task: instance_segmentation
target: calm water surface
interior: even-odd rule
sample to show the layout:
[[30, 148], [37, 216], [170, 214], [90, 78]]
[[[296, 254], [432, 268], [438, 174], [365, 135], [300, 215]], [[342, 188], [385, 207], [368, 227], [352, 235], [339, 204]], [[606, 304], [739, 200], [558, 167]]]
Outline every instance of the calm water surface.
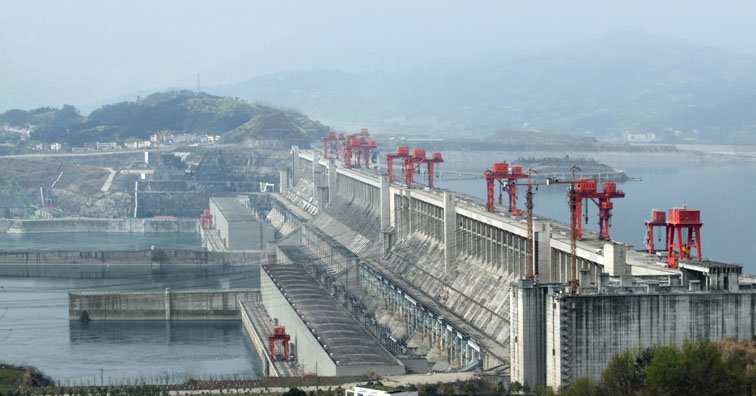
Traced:
[[[219, 275], [191, 279], [140, 274], [118, 279], [83, 280], [16, 278], [0, 278], [0, 361], [35, 366], [62, 384], [142, 382], [155, 383], [180, 382], [187, 378], [258, 378], [260, 371], [257, 360], [238, 321], [155, 321], [91, 322], [87, 324], [68, 320], [68, 292], [74, 290], [133, 290], [162, 291], [167, 287], [174, 290], [248, 288], [259, 288], [259, 271], [245, 270]], [[197, 248], [200, 240], [193, 234], [104, 234], [73, 233], [69, 234], [37, 234], [15, 235], [0, 234], [0, 249], [9, 250], [42, 249], [143, 249], [152, 246], [169, 249]]]

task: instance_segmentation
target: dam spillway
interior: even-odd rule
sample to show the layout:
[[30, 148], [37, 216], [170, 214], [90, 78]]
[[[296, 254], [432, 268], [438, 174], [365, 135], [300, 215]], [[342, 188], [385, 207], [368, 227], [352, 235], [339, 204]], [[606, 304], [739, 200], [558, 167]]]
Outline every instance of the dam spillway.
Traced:
[[[387, 176], [369, 169], [349, 169], [332, 159], [319, 159], [317, 153], [293, 148], [291, 170], [281, 175], [281, 193], [273, 201], [269, 218], [279, 229], [302, 230], [295, 238], [320, 258], [329, 272], [347, 282], [351, 278], [353, 294], [378, 302], [370, 310], [386, 314], [383, 321], [412, 346], [422, 349], [437, 362], [435, 368], [459, 369], [479, 361], [483, 368], [511, 371], [512, 379], [533, 384], [546, 382], [558, 386], [580, 375], [594, 375], [578, 363], [559, 366], [562, 374], [545, 379], [545, 356], [525, 357], [518, 333], [525, 323], [546, 323], [548, 314], [544, 308], [529, 316], [512, 308], [521, 302], [513, 291], [521, 289], [516, 282], [526, 274], [527, 229], [525, 221], [507, 214], [486, 212], [484, 203], [475, 198], [440, 189], [410, 189], [390, 183]], [[744, 296], [724, 304], [742, 304], [742, 298], [750, 299], [753, 292], [749, 285], [739, 285], [740, 271], [717, 271], [667, 268], [655, 255], [635, 251], [621, 242], [600, 240], [596, 234], [585, 232], [583, 240], [577, 242], [576, 255], [583, 293], [609, 294], [607, 277], [646, 294], [673, 293], [731, 293]], [[570, 239], [568, 226], [551, 220], [535, 218], [533, 245], [535, 269], [540, 284], [563, 285], [570, 279]], [[693, 307], [693, 314], [677, 320], [692, 328], [708, 326], [704, 320], [706, 299], [686, 299]], [[725, 336], [743, 338], [755, 332], [752, 324], [734, 331], [712, 332], [696, 331], [691, 333], [714, 339]], [[536, 330], [543, 335], [533, 350], [546, 351], [546, 327], [538, 325]], [[753, 319], [755, 309], [751, 308], [725, 309], [728, 314], [736, 312]], [[615, 312], [606, 312], [603, 319], [616, 322]], [[523, 360], [542, 361], [538, 364], [518, 366]], [[592, 366], [601, 366], [607, 357], [602, 355]], [[351, 267], [357, 273], [356, 282], [349, 275]], [[542, 307], [546, 300], [540, 296], [536, 306]], [[557, 296], [564, 291], [556, 287], [551, 289]], [[562, 361], [573, 359], [560, 355]], [[605, 336], [610, 343], [614, 335]], [[666, 337], [675, 342], [679, 337]]]

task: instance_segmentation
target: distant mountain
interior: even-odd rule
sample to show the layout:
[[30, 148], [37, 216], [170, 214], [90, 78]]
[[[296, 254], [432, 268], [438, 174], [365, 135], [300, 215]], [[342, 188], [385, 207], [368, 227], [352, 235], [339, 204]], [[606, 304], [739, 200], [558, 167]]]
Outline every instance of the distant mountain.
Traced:
[[47, 142], [64, 142], [74, 146], [80, 146], [86, 142], [122, 141], [129, 138], [146, 139], [155, 131], [166, 130], [184, 133], [223, 135], [226, 142], [239, 142], [261, 140], [281, 141], [285, 144], [304, 144], [325, 134], [328, 128], [298, 112], [251, 104], [241, 99], [199, 94], [189, 91], [170, 91], [150, 95], [136, 102], [122, 102], [104, 106], [83, 117], [75, 107], [66, 105], [59, 109], [47, 107], [28, 111], [10, 110], [0, 115], [0, 122], [15, 127], [33, 127], [31, 139]]
[[695, 45], [685, 41], [650, 35], [634, 30], [622, 30], [596, 40], [568, 47], [502, 61], [485, 60], [455, 65], [440, 65], [399, 73], [374, 72], [358, 74], [323, 70], [281, 72], [255, 78], [237, 84], [211, 88], [212, 92], [295, 108], [333, 124], [362, 124], [394, 132], [424, 132], [439, 135], [461, 134], [483, 136], [502, 128], [510, 128], [618, 138], [625, 132], [654, 132], [665, 141], [756, 142], [756, 58], [714, 48]]

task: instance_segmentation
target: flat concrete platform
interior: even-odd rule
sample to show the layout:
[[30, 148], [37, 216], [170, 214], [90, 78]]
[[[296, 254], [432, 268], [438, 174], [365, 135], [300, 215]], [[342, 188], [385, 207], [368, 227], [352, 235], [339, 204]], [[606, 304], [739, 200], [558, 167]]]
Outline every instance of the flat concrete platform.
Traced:
[[262, 266], [264, 271], [276, 285], [311, 331], [338, 366], [390, 366], [398, 364], [397, 360], [381, 346], [373, 336], [353, 318], [350, 312], [345, 308], [328, 293], [301, 267], [294, 265]]

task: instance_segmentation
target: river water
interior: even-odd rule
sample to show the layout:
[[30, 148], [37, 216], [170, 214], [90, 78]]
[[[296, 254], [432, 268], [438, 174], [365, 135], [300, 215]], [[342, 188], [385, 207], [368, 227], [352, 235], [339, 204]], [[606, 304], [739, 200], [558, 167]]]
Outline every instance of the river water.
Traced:
[[[74, 290], [130, 290], [163, 291], [167, 287], [173, 290], [249, 288], [259, 287], [259, 272], [252, 270], [240, 273], [179, 280], [168, 277], [138, 274], [126, 278], [87, 280], [72, 279], [0, 278], [0, 361], [35, 366], [62, 384], [139, 383], [174, 383], [190, 378], [258, 378], [260, 374], [259, 364], [238, 321], [209, 321], [173, 322], [155, 321], [91, 322], [87, 324], [68, 321], [68, 292]], [[54, 234], [0, 235], [0, 249], [9, 250], [32, 249], [97, 249], [114, 250], [156, 247], [168, 249], [199, 248], [199, 238], [194, 234]]]

